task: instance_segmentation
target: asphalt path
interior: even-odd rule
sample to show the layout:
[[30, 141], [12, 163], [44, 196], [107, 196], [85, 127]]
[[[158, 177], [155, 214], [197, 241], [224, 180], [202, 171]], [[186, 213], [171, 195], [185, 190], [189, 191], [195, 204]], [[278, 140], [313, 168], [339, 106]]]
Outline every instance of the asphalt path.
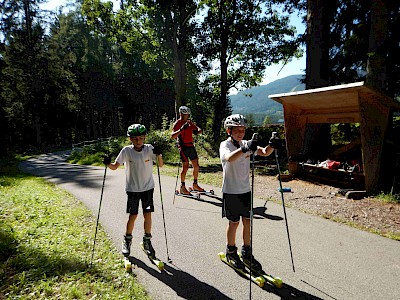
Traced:
[[[138, 281], [143, 285], [154, 299], [249, 299], [251, 293], [252, 299], [400, 299], [400, 242], [389, 239], [291, 209], [286, 209], [295, 266], [295, 273], [292, 267], [282, 206], [271, 202], [255, 199], [253, 240], [254, 254], [268, 273], [281, 277], [285, 283], [281, 290], [267, 284], [262, 288], [250, 283], [220, 261], [217, 254], [225, 249], [225, 235], [227, 220], [221, 218], [221, 201], [217, 198], [203, 196], [198, 200], [177, 196], [173, 205], [176, 177], [161, 176], [162, 195], [169, 253], [172, 263], [166, 263], [165, 271], [161, 272], [152, 264], [140, 248], [139, 244], [143, 235], [143, 216], [138, 217], [135, 227], [131, 254], [137, 266], [133, 271]], [[67, 153], [45, 154], [21, 163], [20, 168], [24, 171], [44, 178], [56, 184], [79, 199], [97, 216], [105, 168], [70, 164], [66, 163]], [[125, 212], [126, 202], [124, 169], [114, 171], [107, 169], [100, 218], [101, 224], [113, 241], [119, 251], [127, 219]], [[153, 216], [153, 245], [159, 258], [167, 262], [167, 255], [160, 193], [157, 173], [153, 176], [156, 184], [154, 195], [155, 209]], [[203, 186], [208, 189], [214, 189], [217, 196], [221, 196], [219, 187]], [[240, 245], [241, 237], [239, 230], [237, 240]]]

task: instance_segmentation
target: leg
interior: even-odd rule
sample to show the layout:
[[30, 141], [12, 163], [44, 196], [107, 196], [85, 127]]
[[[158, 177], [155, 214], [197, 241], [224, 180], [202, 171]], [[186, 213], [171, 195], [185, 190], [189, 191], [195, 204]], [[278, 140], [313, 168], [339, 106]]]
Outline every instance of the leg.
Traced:
[[152, 212], [154, 212], [153, 196], [154, 190], [155, 189], [151, 189], [142, 193], [142, 206], [144, 221], [144, 229], [143, 244], [144, 248], [149, 256], [154, 257], [155, 257], [155, 252], [152, 246], [151, 242], [152, 218]]
[[193, 167], [193, 177], [196, 182], [197, 182], [199, 171], [199, 165], [198, 158], [191, 160]]
[[126, 211], [129, 215], [128, 220], [126, 226], [126, 231], [122, 244], [122, 254], [126, 257], [130, 255], [130, 249], [132, 241], [132, 234], [137, 217], [139, 200], [137, 193], [127, 192], [128, 197], [127, 202], [127, 209]]
[[143, 212], [144, 220], [144, 233], [147, 234], [151, 235], [152, 223], [152, 213], [150, 212], [145, 212], [144, 214]]
[[190, 193], [187, 189], [185, 185], [185, 180], [186, 176], [189, 166], [189, 162], [184, 162], [183, 160], [182, 165], [181, 178], [181, 182], [180, 193], [183, 194], [189, 195]]
[[198, 179], [199, 171], [199, 167], [198, 158], [196, 158], [192, 160], [193, 170], [193, 175], [194, 179], [193, 184], [193, 188], [196, 192], [197, 191], [203, 192], [205, 190], [199, 186], [197, 181]]
[[132, 241], [132, 233], [134, 226], [135, 221], [137, 217], [137, 215], [130, 214], [129, 217], [126, 227], [126, 233], [124, 237], [124, 239], [122, 243], [122, 254], [127, 257], [130, 255], [130, 249]]
[[239, 225], [239, 222], [235, 222], [229, 221], [226, 232], [227, 238], [227, 244], [230, 246], [234, 246], [236, 243], [236, 232]]
[[243, 231], [243, 243], [241, 252], [243, 261], [246, 266], [251, 267], [256, 270], [262, 270], [262, 266], [261, 265], [254, 257], [252, 253], [251, 241], [250, 237], [251, 233], [250, 218], [242, 217]]
[[137, 213], [136, 215], [130, 214], [129, 217], [126, 227], [126, 232], [127, 236], [129, 234], [131, 235], [133, 231], [135, 222], [137, 218]]
[[237, 248], [235, 244], [236, 242], [236, 232], [240, 222], [236, 222], [230, 221], [229, 222], [227, 229], [227, 242], [226, 253], [226, 257], [229, 263], [235, 267], [235, 268], [244, 269], [245, 267], [239, 256], [238, 257]]
[[182, 163], [181, 178], [181, 182], [185, 182], [186, 175], [189, 167], [189, 162], [187, 162], [183, 161]]
[[243, 245], [248, 246], [250, 246], [250, 220], [251, 219], [242, 217], [243, 231]]

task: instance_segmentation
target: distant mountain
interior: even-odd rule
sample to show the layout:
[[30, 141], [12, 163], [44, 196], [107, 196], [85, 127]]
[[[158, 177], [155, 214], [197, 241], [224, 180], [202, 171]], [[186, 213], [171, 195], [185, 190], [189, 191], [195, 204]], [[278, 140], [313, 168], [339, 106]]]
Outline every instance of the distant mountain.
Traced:
[[279, 79], [268, 84], [255, 87], [239, 92], [238, 94], [229, 96], [233, 113], [239, 113], [249, 117], [251, 115], [256, 125], [261, 125], [266, 115], [270, 117], [272, 123], [276, 123], [283, 118], [283, 109], [281, 104], [273, 100], [268, 98], [269, 95], [283, 93], [305, 90], [305, 86], [300, 81], [304, 75], [292, 75], [281, 79]]

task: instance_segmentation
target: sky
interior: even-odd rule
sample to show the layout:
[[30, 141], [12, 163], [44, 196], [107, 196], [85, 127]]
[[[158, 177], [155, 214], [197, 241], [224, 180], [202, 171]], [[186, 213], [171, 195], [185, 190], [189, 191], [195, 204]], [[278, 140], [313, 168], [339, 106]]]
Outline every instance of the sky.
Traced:
[[[276, 80], [282, 78], [292, 75], [303, 74], [306, 66], [306, 60], [304, 54], [303, 57], [299, 59], [294, 58], [282, 68], [283, 64], [279, 64], [270, 66], [266, 68], [264, 80], [259, 85], [264, 85]], [[42, 9], [51, 10], [55, 10], [62, 5], [64, 5], [70, 1], [66, 0], [50, 0], [46, 3], [40, 5]], [[301, 22], [300, 18], [294, 13], [291, 18], [291, 25], [295, 26], [298, 34], [304, 32], [305, 26]], [[114, 7], [119, 7], [119, 0], [112, 0]]]

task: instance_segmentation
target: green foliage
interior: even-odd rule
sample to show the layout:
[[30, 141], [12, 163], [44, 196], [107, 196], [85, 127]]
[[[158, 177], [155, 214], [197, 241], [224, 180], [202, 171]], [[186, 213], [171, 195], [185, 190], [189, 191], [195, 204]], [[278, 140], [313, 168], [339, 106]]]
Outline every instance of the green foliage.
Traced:
[[100, 225], [96, 241], [96, 250], [92, 267], [87, 266], [91, 257], [88, 251], [92, 246], [94, 229], [97, 221], [82, 203], [68, 194], [42, 179], [18, 173], [16, 169], [13, 176], [3, 174], [0, 178], [0, 205], [1, 209], [0, 228], [0, 287], [1, 295], [8, 299], [84, 299], [91, 298], [114, 299], [147, 299], [145, 292], [142, 287], [138, 286], [134, 278], [127, 276], [125, 271], [122, 267], [120, 255]]
[[376, 200], [377, 199], [381, 201], [389, 203], [400, 203], [400, 196], [399, 194], [393, 195], [395, 194], [385, 193], [382, 192], [376, 196]]
[[[299, 54], [299, 46], [295, 37], [295, 28], [288, 26], [289, 16], [284, 14], [278, 15], [273, 5], [251, 1], [211, 1], [202, 1], [205, 13], [204, 21], [196, 39], [200, 62], [206, 74], [203, 86], [213, 94], [218, 95], [215, 102], [212, 129], [215, 141], [219, 140], [219, 135], [223, 119], [227, 116], [228, 98], [228, 91], [232, 88], [240, 89], [257, 85], [262, 79], [266, 67], [274, 63], [288, 59]], [[218, 69], [212, 65], [218, 65]]]
[[[162, 149], [163, 159], [165, 161], [173, 160], [175, 156], [174, 153], [171, 153], [174, 148], [176, 148], [176, 143], [175, 141], [171, 139], [171, 130], [172, 129], [168, 128], [161, 130], [155, 130], [152, 126], [146, 138], [146, 143], [159, 146]], [[164, 126], [166, 125], [164, 122]], [[172, 123], [171, 126], [172, 128]]]
[[331, 134], [332, 144], [335, 145], [341, 145], [346, 144], [360, 137], [360, 125], [359, 123], [349, 124], [340, 123], [336, 124], [332, 124], [331, 127]]

